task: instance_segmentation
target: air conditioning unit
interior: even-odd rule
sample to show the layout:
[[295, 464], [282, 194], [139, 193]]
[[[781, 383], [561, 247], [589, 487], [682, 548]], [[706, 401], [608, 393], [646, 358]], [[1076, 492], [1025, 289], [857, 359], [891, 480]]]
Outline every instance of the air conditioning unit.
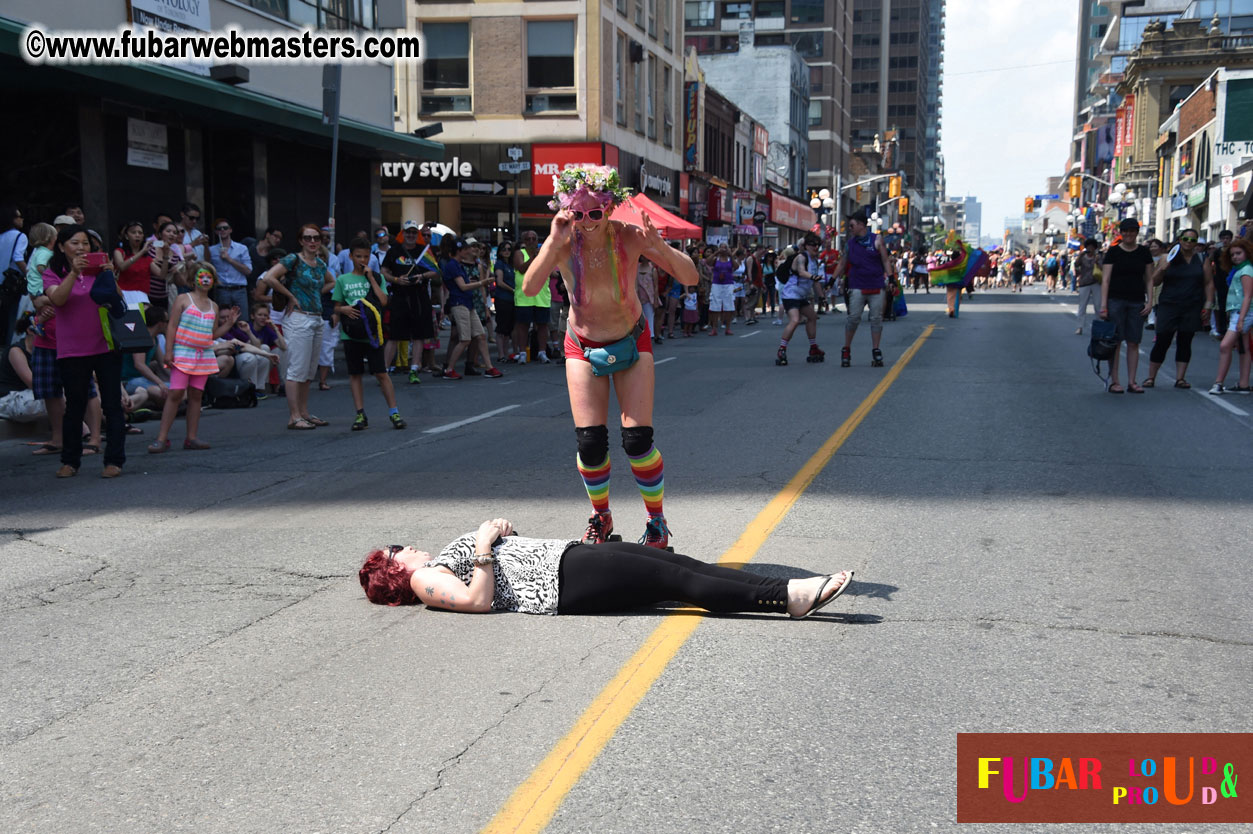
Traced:
[[632, 40], [629, 45], [629, 59], [631, 63], [638, 63], [644, 60], [644, 49], [642, 44], [636, 41]]

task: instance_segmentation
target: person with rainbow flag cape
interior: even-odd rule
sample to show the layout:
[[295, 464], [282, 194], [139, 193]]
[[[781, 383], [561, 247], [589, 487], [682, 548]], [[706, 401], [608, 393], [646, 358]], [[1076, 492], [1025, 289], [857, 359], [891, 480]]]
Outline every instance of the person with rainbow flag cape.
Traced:
[[553, 177], [554, 197], [548, 206], [555, 211], [549, 236], [525, 273], [521, 291], [530, 297], [539, 294], [555, 269], [559, 269], [571, 305], [564, 348], [566, 377], [577, 442], [576, 464], [594, 511], [581, 541], [600, 544], [611, 539], [613, 521], [609, 506], [610, 461], [607, 422], [611, 383], [621, 409], [622, 443], [648, 514], [641, 544], [666, 549], [671, 535], [663, 513], [664, 473], [662, 457], [653, 442], [654, 369], [651, 332], [644, 320], [636, 288], [638, 260], [645, 257], [684, 285], [695, 287], [700, 277], [690, 257], [666, 244], [646, 213], [643, 228], [609, 219], [613, 208], [630, 197], [614, 167], [588, 166], [569, 168]]
[[991, 264], [987, 253], [980, 249], [969, 249], [954, 231], [949, 231], [944, 244], [945, 249], [953, 254], [929, 268], [931, 285], [945, 287], [947, 312], [949, 318], [958, 318], [962, 288], [971, 288], [976, 277], [985, 277], [990, 274]]

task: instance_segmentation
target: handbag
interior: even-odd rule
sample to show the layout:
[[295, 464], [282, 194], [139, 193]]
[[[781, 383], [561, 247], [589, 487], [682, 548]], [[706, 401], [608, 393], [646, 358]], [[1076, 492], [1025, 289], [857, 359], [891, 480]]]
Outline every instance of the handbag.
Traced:
[[104, 335], [110, 350], [125, 353], [146, 352], [154, 347], [154, 342], [147, 325], [143, 305], [138, 309], [128, 309], [120, 316], [116, 316], [106, 307], [100, 307], [99, 311]]
[[1117, 330], [1115, 323], [1104, 319], [1094, 319], [1091, 324], [1091, 336], [1088, 348], [1088, 356], [1097, 362], [1112, 360], [1118, 347]]
[[640, 356], [637, 344], [639, 337], [643, 333], [644, 323], [642, 318], [636, 324], [631, 333], [619, 340], [604, 346], [593, 348], [583, 347], [573, 329], [567, 331], [569, 336], [576, 346], [582, 350], [584, 356], [591, 365], [594, 375], [598, 377], [605, 376], [630, 368], [639, 360]]

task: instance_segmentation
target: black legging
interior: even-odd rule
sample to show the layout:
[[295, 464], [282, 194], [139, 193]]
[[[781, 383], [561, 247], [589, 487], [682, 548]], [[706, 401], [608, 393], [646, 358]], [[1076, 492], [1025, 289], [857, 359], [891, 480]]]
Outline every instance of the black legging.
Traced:
[[561, 561], [558, 614], [582, 614], [612, 612], [649, 606], [667, 600], [684, 602], [715, 612], [765, 611], [786, 614], [788, 580], [753, 575], [742, 571], [710, 564], [686, 556], [632, 543], [608, 542], [601, 544], [575, 545], [564, 554]]
[[1173, 338], [1178, 337], [1175, 356], [1176, 363], [1190, 364], [1192, 352], [1192, 341], [1195, 333], [1173, 330], [1163, 330], [1159, 328], [1156, 333], [1154, 341], [1150, 354], [1150, 359], [1152, 363], [1160, 364], [1164, 362]]

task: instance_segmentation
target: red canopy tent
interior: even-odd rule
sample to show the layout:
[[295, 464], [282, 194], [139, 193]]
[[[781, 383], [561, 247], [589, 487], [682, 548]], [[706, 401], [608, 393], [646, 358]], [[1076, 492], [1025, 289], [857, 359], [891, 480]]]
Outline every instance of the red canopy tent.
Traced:
[[644, 194], [635, 194], [628, 200], [620, 204], [611, 214], [611, 219], [641, 227], [644, 225], [643, 214], [648, 216], [663, 238], [668, 239], [680, 239], [701, 238], [703, 233], [700, 227], [684, 220], [663, 208]]

